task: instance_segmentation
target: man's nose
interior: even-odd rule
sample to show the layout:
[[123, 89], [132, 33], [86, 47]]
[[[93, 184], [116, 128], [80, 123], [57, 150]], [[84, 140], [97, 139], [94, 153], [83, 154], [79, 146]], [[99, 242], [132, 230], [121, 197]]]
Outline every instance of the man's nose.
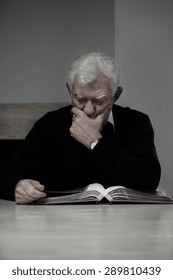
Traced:
[[88, 101], [85, 105], [83, 109], [83, 111], [89, 116], [93, 116], [91, 115], [95, 114], [95, 105], [90, 101]]

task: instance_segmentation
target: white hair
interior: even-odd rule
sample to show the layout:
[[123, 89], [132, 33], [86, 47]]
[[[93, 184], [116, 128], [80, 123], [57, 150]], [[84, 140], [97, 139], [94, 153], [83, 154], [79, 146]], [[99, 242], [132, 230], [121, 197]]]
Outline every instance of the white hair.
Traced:
[[105, 75], [108, 79], [113, 93], [116, 91], [117, 86], [119, 86], [119, 66], [114, 59], [105, 55], [100, 52], [90, 52], [92, 53], [85, 54], [78, 57], [71, 63], [69, 71], [69, 77], [68, 84], [71, 91], [76, 77], [77, 77], [82, 84], [85, 84], [90, 82], [96, 79], [97, 74], [100, 72]]

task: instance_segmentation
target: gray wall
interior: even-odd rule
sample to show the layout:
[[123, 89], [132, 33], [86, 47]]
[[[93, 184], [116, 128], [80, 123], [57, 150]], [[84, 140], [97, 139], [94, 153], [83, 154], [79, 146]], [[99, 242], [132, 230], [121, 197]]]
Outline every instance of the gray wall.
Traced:
[[156, 144], [162, 168], [162, 175], [160, 184], [160, 188], [167, 190], [173, 194], [173, 104], [173, 0], [166, 0], [115, 0], [115, 55], [121, 67], [121, 82], [124, 88], [124, 94], [118, 103], [138, 109], [149, 114], [155, 131]]
[[114, 0], [99, 0], [0, 0], [0, 103], [23, 102], [64, 102], [69, 100], [67, 92], [64, 85], [69, 64], [76, 55], [95, 50], [103, 51], [110, 55], [114, 55]]

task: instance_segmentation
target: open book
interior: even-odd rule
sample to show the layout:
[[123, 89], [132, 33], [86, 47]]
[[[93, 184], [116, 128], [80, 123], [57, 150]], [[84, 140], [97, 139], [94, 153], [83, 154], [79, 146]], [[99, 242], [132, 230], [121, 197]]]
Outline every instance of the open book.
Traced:
[[54, 192], [48, 192], [49, 196], [40, 199], [33, 203], [38, 205], [43, 204], [62, 204], [93, 203], [173, 203], [173, 196], [167, 195], [164, 191], [148, 192], [137, 191], [132, 189], [126, 188], [122, 186], [112, 186], [106, 189], [102, 185], [98, 183], [93, 183], [80, 190], [74, 190], [69, 194], [70, 191], [64, 191], [64, 193]]

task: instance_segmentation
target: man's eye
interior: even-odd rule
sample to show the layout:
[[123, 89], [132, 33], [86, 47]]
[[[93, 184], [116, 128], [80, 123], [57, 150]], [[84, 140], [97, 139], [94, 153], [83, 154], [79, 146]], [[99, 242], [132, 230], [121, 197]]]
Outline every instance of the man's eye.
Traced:
[[106, 99], [100, 99], [102, 100], [97, 100], [94, 102], [98, 105], [103, 105], [106, 101]]
[[85, 103], [87, 101], [86, 98], [81, 97], [76, 94], [74, 94], [75, 99], [79, 102], [81, 103]]
[[96, 101], [97, 106], [98, 105], [100, 105], [104, 104], [104, 101]]
[[88, 101], [86, 99], [82, 98], [77, 98], [77, 100], [81, 103], [86, 103]]

